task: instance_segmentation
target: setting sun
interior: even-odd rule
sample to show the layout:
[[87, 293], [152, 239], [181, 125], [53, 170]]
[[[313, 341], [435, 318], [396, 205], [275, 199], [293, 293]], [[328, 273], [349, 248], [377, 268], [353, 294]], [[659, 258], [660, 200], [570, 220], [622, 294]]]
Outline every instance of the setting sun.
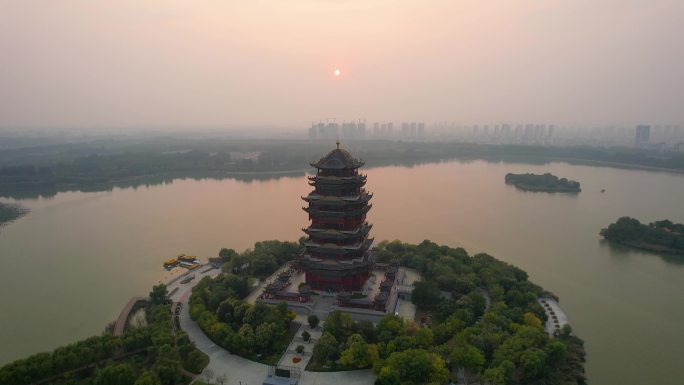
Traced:
[[336, 77], [340, 76], [341, 72], [339, 69], [335, 69], [333, 72]]

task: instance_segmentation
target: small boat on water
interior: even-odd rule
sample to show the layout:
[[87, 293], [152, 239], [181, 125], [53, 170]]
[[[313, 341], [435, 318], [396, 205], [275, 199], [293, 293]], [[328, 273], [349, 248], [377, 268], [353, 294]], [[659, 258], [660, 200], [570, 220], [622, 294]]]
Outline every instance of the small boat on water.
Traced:
[[180, 254], [177, 258], [173, 258], [165, 260], [163, 265], [166, 270], [172, 270], [174, 267], [179, 266], [191, 270], [201, 266], [201, 264], [198, 258], [194, 256], [189, 256], [184, 254]]
[[191, 262], [179, 262], [179, 266], [190, 270], [194, 269], [199, 267], [200, 265], [199, 263]]
[[178, 254], [177, 260], [182, 263], [182, 262], [191, 263], [199, 263], [199, 259], [195, 256], [189, 256], [184, 254], [180, 254], [179, 256]]
[[179, 263], [179, 261], [177, 259], [173, 258], [171, 259], [169, 259], [165, 260], [163, 264], [165, 268], [169, 269], [174, 267], [178, 265]]

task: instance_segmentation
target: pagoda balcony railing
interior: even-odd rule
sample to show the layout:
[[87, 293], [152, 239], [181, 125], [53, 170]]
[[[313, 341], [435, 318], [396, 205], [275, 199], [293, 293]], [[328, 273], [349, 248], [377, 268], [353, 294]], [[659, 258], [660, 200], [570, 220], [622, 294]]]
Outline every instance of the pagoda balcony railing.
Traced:
[[309, 240], [304, 244], [307, 248], [320, 249], [327, 249], [331, 251], [338, 251], [342, 252], [351, 251], [357, 251], [362, 249], [366, 246], [369, 246], [367, 240], [364, 239], [362, 242], [358, 242], [351, 244], [340, 244], [329, 242], [324, 243], [320, 243]]
[[331, 205], [326, 202], [309, 202], [309, 208], [313, 210], [317, 210], [325, 212], [339, 212], [337, 213], [354, 212], [360, 210], [368, 206], [368, 202], [357, 202], [345, 204], [335, 205]]
[[333, 211], [323, 210], [313, 207], [302, 207], [302, 209], [311, 215], [316, 216], [326, 217], [333, 218], [340, 218], [360, 216], [366, 214], [371, 208], [373, 204], [369, 204], [364, 207], [352, 210], [338, 211]]
[[352, 186], [366, 186], [366, 180], [365, 176], [362, 178], [358, 178], [352, 177], [345, 179], [332, 179], [338, 177], [321, 177], [316, 176], [312, 177], [308, 177], [309, 181], [309, 186], [329, 187], [330, 188]]
[[300, 198], [312, 204], [332, 206], [334, 207], [352, 204], [358, 204], [367, 203], [374, 196], [363, 189], [359, 192], [355, 192], [352, 194], [340, 196], [332, 195], [326, 195], [320, 194], [314, 191], [307, 196]]
[[349, 218], [345, 217], [331, 218], [319, 216], [310, 216], [313, 225], [318, 226], [331, 226], [349, 228], [354, 228], [359, 226], [366, 221], [366, 214], [363, 215]]
[[314, 176], [308, 176], [307, 178], [312, 186], [317, 184], [328, 185], [335, 185], [358, 184], [365, 184], [367, 180], [367, 176], [362, 174], [359, 175], [339, 177], [337, 176], [322, 176], [318, 175]]
[[366, 231], [366, 229], [370, 230], [373, 225], [369, 223], [365, 222], [358, 226], [347, 228], [348, 229], [342, 228], [335, 228], [328, 226], [312, 225], [302, 230], [305, 232], [309, 232], [316, 233], [332, 231], [337, 232], [348, 234], [357, 234], [360, 232]]
[[330, 243], [343, 244], [343, 242], [350, 242], [355, 241], [362, 237], [368, 233], [351, 234], [339, 233], [308, 233], [311, 240]]
[[366, 226], [360, 226], [358, 231], [350, 231], [342, 232], [334, 230], [330, 231], [311, 231], [306, 228], [302, 230], [309, 235], [312, 240], [328, 241], [331, 242], [340, 241], [338, 242], [355, 240], [361, 237], [365, 236], [369, 233], [370, 227]]
[[366, 258], [358, 258], [345, 263], [336, 263], [332, 264], [328, 262], [324, 259], [314, 258], [316, 257], [309, 258], [305, 256], [304, 264], [310, 268], [315, 269], [321, 270], [336, 271], [347, 271], [351, 269], [362, 268], [362, 267], [366, 268], [372, 264], [372, 261]]

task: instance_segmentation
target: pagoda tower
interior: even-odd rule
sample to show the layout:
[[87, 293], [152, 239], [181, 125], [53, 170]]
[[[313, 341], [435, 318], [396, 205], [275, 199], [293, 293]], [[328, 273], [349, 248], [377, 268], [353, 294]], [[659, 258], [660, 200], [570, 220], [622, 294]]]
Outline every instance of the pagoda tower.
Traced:
[[309, 214], [310, 226], [302, 230], [308, 235], [303, 254], [300, 261], [306, 275], [306, 283], [314, 290], [337, 291], [360, 291], [369, 277], [373, 263], [368, 251], [374, 239], [367, 237], [372, 226], [366, 220], [366, 216], [372, 205], [368, 202], [373, 196], [364, 189], [367, 175], [359, 174], [358, 169], [364, 165], [363, 161], [353, 158], [346, 150], [340, 149], [338, 140], [336, 148], [316, 162], [309, 164], [318, 170], [316, 175], [308, 177], [309, 184], [315, 188], [308, 196], [302, 197], [309, 205], [302, 208]]

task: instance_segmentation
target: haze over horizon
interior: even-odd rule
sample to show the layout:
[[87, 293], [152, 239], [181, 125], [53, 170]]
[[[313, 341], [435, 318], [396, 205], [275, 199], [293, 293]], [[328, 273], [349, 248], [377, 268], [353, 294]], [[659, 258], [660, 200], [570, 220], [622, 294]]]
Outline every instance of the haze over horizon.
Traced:
[[126, 0], [113, 2], [0, 0], [0, 127], [94, 127], [213, 127], [265, 125], [296, 128], [324, 118], [477, 122], [482, 121], [533, 121], [566, 124], [632, 124], [642, 122], [684, 123], [684, 73], [681, 68], [684, 57], [684, 3], [680, 0], [588, 0], [396, 1], [251, 1], [247, 2]]

